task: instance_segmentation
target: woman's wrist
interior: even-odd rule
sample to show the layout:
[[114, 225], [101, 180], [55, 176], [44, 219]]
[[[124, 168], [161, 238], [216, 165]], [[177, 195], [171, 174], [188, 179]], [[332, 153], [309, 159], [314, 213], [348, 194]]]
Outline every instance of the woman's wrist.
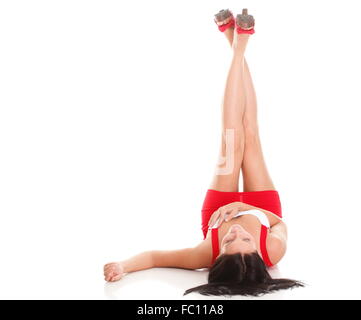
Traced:
[[125, 261], [120, 261], [118, 262], [121, 266], [122, 264], [123, 270], [124, 273], [128, 273], [131, 272], [129, 269], [127, 262], [127, 260], [123, 260]]
[[238, 204], [237, 208], [239, 211], [243, 211], [252, 209], [255, 207], [242, 202], [238, 202]]
[[147, 251], [139, 254], [130, 258], [131, 259], [124, 260], [120, 262], [122, 265], [124, 269], [124, 273], [128, 273], [141, 270], [148, 269], [154, 267], [154, 260], [153, 251]]

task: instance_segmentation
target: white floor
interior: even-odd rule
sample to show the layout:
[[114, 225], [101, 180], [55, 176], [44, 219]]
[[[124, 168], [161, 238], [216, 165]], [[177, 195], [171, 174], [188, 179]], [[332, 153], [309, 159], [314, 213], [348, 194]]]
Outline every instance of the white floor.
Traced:
[[[194, 271], [166, 268], [159, 268], [127, 274], [121, 281], [114, 283], [104, 283], [102, 275], [102, 263], [110, 261], [104, 257], [104, 250], [94, 247], [94, 251], [81, 252], [78, 245], [72, 247], [70, 243], [76, 239], [71, 235], [59, 245], [65, 249], [46, 253], [40, 248], [28, 252], [22, 251], [22, 256], [12, 253], [13, 260], [2, 260], [2, 266], [0, 299], [7, 299], [19, 298], [24, 299], [157, 299], [229, 299], [225, 297], [207, 297], [197, 294], [183, 296], [183, 292], [189, 288], [206, 282], [207, 274], [205, 270]], [[357, 240], [358, 234], [350, 226], [350, 236], [334, 237], [333, 233], [343, 226], [336, 223], [331, 223], [327, 225], [329, 231], [323, 234], [327, 241], [317, 241], [312, 244], [312, 240], [315, 236], [313, 228], [302, 238], [298, 239], [298, 232], [291, 233], [288, 253], [278, 266], [270, 269], [271, 275], [275, 277], [285, 277], [297, 279], [305, 282], [307, 287], [286, 290], [256, 298], [235, 296], [231, 299], [361, 299], [359, 288], [361, 281], [357, 276], [359, 263], [358, 251], [354, 251], [353, 241]]]
[[[350, 280], [350, 276], [343, 279], [334, 277], [334, 272], [320, 271], [313, 267], [308, 276], [303, 272], [303, 277], [307, 284], [306, 288], [299, 288], [281, 291], [255, 298], [238, 296], [228, 297], [208, 297], [197, 294], [183, 296], [183, 292], [189, 288], [206, 282], [207, 271], [193, 271], [174, 269], [153, 269], [130, 274], [120, 281], [115, 283], [105, 283], [101, 280], [101, 276], [87, 273], [89, 277], [78, 275], [69, 276], [65, 279], [56, 275], [50, 275], [49, 272], [27, 273], [25, 271], [21, 274], [11, 275], [2, 280], [1, 299], [119, 299], [123, 300], [134, 299], [177, 299], [295, 299], [360, 299], [361, 296], [357, 288], [361, 282]], [[271, 275], [282, 275], [281, 267], [271, 270]]]

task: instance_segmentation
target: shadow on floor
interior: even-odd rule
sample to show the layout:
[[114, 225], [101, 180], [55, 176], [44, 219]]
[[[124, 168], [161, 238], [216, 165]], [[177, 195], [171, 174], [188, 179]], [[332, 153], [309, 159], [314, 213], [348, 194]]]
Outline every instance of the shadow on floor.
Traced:
[[[207, 296], [201, 295], [197, 293], [192, 293], [183, 297], [184, 291], [192, 287], [207, 283], [208, 269], [195, 270], [188, 270], [172, 268], [154, 268], [151, 269], [128, 274], [124, 278], [117, 282], [111, 283], [105, 283], [104, 288], [104, 293], [106, 298], [119, 300], [136, 299], [195, 299], [199, 300], [216, 299], [234, 299], [238, 300], [247, 299], [261, 299], [265, 300], [272, 299], [284, 299], [284, 291], [281, 291], [266, 295], [257, 298], [240, 296], [225, 297]], [[269, 269], [270, 275], [274, 278], [281, 278], [280, 269], [276, 266]]]

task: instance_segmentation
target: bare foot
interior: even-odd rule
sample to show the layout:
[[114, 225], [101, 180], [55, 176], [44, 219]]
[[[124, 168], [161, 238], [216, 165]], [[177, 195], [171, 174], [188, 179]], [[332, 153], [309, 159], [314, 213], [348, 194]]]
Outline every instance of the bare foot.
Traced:
[[113, 282], [116, 281], [120, 280], [123, 277], [124, 273], [124, 267], [121, 262], [112, 262], [114, 263], [109, 263], [104, 266], [104, 273], [105, 281]]

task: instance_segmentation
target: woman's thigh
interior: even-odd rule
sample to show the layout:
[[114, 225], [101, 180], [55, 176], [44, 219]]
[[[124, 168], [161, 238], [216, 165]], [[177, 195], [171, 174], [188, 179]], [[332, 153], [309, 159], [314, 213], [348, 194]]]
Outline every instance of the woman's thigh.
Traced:
[[222, 136], [221, 146], [219, 153], [219, 160], [216, 166], [209, 189], [226, 192], [238, 192], [239, 188], [239, 179], [241, 170], [244, 151], [245, 137], [243, 128], [239, 128], [235, 129], [227, 129]]
[[242, 165], [243, 185], [243, 191], [247, 192], [252, 191], [275, 190], [275, 187], [268, 171], [263, 154], [258, 129], [256, 128], [250, 128], [246, 124], [245, 129], [245, 145]]
[[247, 101], [246, 108], [243, 119], [243, 124], [245, 135], [245, 144], [243, 160], [242, 164], [243, 184], [244, 191], [251, 191], [274, 190], [275, 188], [268, 171], [262, 151], [261, 143], [258, 129], [257, 112], [257, 99], [250, 72], [247, 63], [245, 63], [245, 85]]

